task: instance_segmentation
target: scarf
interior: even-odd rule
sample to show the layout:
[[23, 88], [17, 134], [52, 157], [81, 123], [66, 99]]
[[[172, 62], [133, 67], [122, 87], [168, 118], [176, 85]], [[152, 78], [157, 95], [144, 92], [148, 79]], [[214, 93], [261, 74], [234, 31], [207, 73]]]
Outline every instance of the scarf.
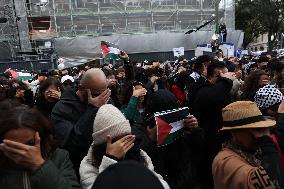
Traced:
[[252, 154], [241, 149], [241, 147], [233, 142], [231, 139], [223, 144], [223, 148], [227, 148], [231, 150], [236, 153], [245, 160], [252, 166], [256, 167], [260, 167], [261, 166], [261, 162], [258, 157], [260, 157], [261, 153], [261, 150], [259, 149], [253, 154]]

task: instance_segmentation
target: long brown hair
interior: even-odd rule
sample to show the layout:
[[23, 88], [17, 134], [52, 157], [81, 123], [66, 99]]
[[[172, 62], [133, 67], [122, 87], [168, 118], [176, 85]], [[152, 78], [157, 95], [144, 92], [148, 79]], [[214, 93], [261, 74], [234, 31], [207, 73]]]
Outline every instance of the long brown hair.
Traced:
[[242, 87], [242, 89], [241, 89], [244, 94], [254, 94], [258, 89], [262, 87], [263, 86], [259, 86], [259, 80], [262, 75], [265, 75], [270, 76], [267, 73], [261, 70], [260, 71], [252, 72], [246, 79]]
[[[52, 128], [48, 120], [38, 111], [27, 106], [23, 105], [18, 106], [14, 107], [10, 106], [6, 101], [4, 106], [1, 102], [0, 107], [0, 144], [4, 139], [4, 137], [7, 132], [14, 129], [23, 128], [29, 128], [39, 133], [41, 140], [41, 154], [44, 159], [49, 159], [53, 153], [56, 147], [55, 145], [55, 141], [53, 137], [53, 133]], [[4, 162], [3, 161], [3, 155], [0, 155], [0, 162]]]

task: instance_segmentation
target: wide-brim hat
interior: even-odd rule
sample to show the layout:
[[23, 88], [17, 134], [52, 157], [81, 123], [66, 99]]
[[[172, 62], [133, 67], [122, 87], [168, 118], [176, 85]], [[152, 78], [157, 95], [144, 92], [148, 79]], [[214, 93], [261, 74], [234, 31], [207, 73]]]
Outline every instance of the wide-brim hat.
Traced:
[[276, 125], [276, 121], [269, 119], [265, 118], [260, 111], [257, 106], [256, 103], [249, 101], [239, 101], [230, 104], [227, 106], [222, 110], [223, 122], [223, 128], [219, 130], [221, 131], [239, 129], [265, 128], [270, 127], [271, 127]]

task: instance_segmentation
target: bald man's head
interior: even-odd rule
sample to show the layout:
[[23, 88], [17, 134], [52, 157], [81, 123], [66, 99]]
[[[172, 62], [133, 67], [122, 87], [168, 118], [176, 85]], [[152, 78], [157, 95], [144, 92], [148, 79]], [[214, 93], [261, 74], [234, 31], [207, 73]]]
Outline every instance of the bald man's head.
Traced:
[[80, 84], [84, 87], [88, 88], [89, 83], [93, 81], [91, 80], [98, 79], [102, 79], [102, 80], [106, 79], [106, 77], [104, 73], [101, 69], [96, 68], [92, 68], [92, 69], [87, 70], [83, 76], [80, 81]]
[[107, 89], [107, 82], [106, 77], [103, 71], [97, 68], [94, 68], [87, 70], [83, 76], [80, 81], [79, 90], [82, 94], [83, 92], [83, 96], [87, 97], [87, 89], [90, 89], [92, 94], [92, 96], [97, 96], [103, 92]]

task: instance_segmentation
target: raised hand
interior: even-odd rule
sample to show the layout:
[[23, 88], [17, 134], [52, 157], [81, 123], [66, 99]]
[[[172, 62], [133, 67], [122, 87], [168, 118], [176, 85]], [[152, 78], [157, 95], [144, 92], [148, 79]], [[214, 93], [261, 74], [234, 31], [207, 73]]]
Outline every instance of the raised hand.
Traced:
[[110, 98], [111, 92], [112, 91], [108, 89], [101, 93], [99, 96], [95, 97], [92, 96], [90, 89], [87, 90], [88, 94], [88, 103], [96, 107], [100, 107], [108, 102]]
[[107, 143], [106, 154], [113, 156], [119, 159], [122, 159], [130, 149], [134, 146], [135, 136], [133, 135], [127, 135], [117, 141], [113, 143], [112, 142], [112, 138], [109, 134], [107, 137]]
[[129, 60], [129, 56], [128, 55], [125, 51], [121, 51], [120, 55], [119, 55], [121, 59], [128, 61]]
[[59, 100], [61, 96], [61, 92], [56, 90], [51, 90], [47, 92], [48, 94], [47, 95], [52, 98]]
[[234, 81], [236, 78], [236, 74], [232, 72], [230, 72], [224, 73], [220, 72], [220, 76], [231, 80]]
[[192, 115], [188, 115], [184, 120], [184, 127], [191, 129], [192, 128], [197, 128], [198, 126], [198, 122], [196, 118]]
[[42, 156], [41, 154], [40, 139], [38, 132], [36, 132], [35, 137], [35, 144], [32, 146], [27, 145], [9, 140], [3, 140], [3, 143], [0, 144], [0, 150], [2, 150], [6, 157], [13, 161], [18, 165], [24, 166], [25, 167], [29, 169], [33, 172], [39, 168], [44, 162], [45, 161]]
[[156, 76], [152, 76], [150, 79], [151, 82], [154, 83], [158, 80], [158, 77]]
[[135, 89], [135, 87], [133, 87], [133, 95], [131, 96], [134, 96], [138, 98], [139, 97], [145, 96], [147, 94], [147, 90], [144, 88], [139, 89]]

